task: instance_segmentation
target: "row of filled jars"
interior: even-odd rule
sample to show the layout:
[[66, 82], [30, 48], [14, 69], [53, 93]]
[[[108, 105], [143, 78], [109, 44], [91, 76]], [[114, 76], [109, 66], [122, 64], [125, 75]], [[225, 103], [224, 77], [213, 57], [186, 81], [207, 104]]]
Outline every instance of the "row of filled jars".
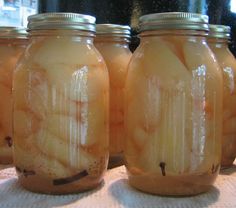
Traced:
[[95, 25], [95, 18], [91, 16], [71, 13], [44, 13], [28, 17], [28, 36], [24, 30], [17, 28], [0, 28], [0, 164], [12, 163], [12, 145], [13, 147], [13, 157], [20, 184], [28, 190], [44, 193], [59, 194], [80, 192], [97, 187], [102, 181], [110, 155], [109, 164], [112, 166], [125, 163], [129, 178], [129, 182], [133, 187], [146, 192], [163, 195], [192, 195], [207, 191], [215, 181], [221, 165], [225, 167], [232, 165], [236, 155], [236, 61], [228, 49], [228, 43], [230, 36], [230, 28], [222, 25], [208, 25], [208, 16], [191, 13], [164, 13], [145, 15], [140, 18], [140, 44], [132, 56], [129, 50], [130, 28], [126, 26], [109, 24]]

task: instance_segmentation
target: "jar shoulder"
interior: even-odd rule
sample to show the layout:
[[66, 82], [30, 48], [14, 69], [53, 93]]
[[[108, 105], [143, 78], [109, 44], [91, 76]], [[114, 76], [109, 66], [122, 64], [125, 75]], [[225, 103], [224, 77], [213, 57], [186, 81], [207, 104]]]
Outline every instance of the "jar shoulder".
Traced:
[[93, 44], [85, 41], [77, 41], [70, 38], [58, 38], [60, 39], [53, 38], [49, 38], [43, 39], [44, 38], [36, 40], [32, 40], [25, 51], [24, 55], [24, 59], [22, 61], [30, 62], [34, 62], [44, 64], [68, 64], [89, 65], [104, 64], [102, 59], [100, 55], [96, 50]]
[[15, 82], [20, 79], [21, 76], [25, 76], [28, 81], [26, 82], [31, 82], [30, 77], [42, 79], [41, 77], [49, 82], [54, 83], [54, 85], [60, 87], [68, 84], [68, 87], [72, 83], [79, 85], [80, 82], [86, 82], [86, 80], [102, 80], [108, 86], [108, 72], [104, 61], [101, 56], [93, 45], [85, 42], [72, 41], [68, 39], [63, 39], [59, 41], [55, 39], [52, 40], [48, 39], [42, 39], [37, 41], [31, 41], [20, 61], [19, 61], [14, 74]]
[[178, 69], [186, 70], [190, 72], [204, 66], [205, 70], [215, 67], [215, 71], [219, 71], [219, 67], [215, 57], [213, 53], [208, 46], [205, 41], [199, 41], [188, 39], [180, 39], [176, 38], [174, 39], [162, 38], [154, 39], [143, 41], [135, 51], [131, 59], [129, 68], [133, 68], [138, 67], [145, 68], [145, 71], [166, 71]]
[[95, 46], [97, 49], [102, 55], [105, 59], [110, 59], [116, 57], [123, 56], [121, 57], [126, 57], [128, 60], [131, 57], [132, 53], [129, 49], [128, 45], [119, 44], [101, 43], [96, 43], [95, 41]]
[[229, 67], [236, 72], [236, 60], [233, 54], [232, 54], [228, 48], [211, 48], [216, 57], [218, 62], [221, 67], [226, 68], [224, 67]]

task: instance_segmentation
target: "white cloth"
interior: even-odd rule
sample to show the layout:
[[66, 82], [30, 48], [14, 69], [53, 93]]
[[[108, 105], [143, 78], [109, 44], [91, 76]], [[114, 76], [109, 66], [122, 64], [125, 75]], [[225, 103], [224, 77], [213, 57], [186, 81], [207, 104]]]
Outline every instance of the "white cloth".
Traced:
[[17, 182], [16, 174], [13, 168], [4, 169], [0, 171], [0, 208], [44, 208], [61, 207], [70, 208], [74, 207], [87, 208], [153, 208], [159, 207], [168, 208], [175, 207], [179, 208], [190, 207], [214, 207], [231, 208], [236, 207], [236, 166], [230, 169], [226, 170], [218, 177], [214, 187], [207, 193], [192, 197], [173, 198], [171, 197], [162, 197], [146, 194], [138, 191], [129, 186], [127, 182], [127, 177], [125, 167], [123, 166], [107, 171], [104, 179], [104, 183], [101, 187], [91, 191], [80, 194], [57, 196], [31, 193], [21, 188]]

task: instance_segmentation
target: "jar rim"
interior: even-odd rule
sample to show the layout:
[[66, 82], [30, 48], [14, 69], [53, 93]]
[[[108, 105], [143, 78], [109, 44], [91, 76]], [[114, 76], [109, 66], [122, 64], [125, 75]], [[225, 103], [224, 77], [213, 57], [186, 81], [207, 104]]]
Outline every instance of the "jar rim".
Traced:
[[97, 24], [96, 27], [96, 34], [99, 36], [110, 36], [119, 37], [130, 38], [131, 32], [131, 30], [130, 26], [126, 25], [112, 24]]
[[28, 17], [28, 31], [35, 30], [65, 29], [66, 30], [78, 30], [87, 31], [95, 33], [96, 31], [95, 23], [96, 19], [95, 17], [88, 15], [81, 14], [77, 13], [71, 13], [57, 12], [54, 12], [50, 13], [43, 13], [32, 15]]
[[230, 39], [230, 37], [231, 27], [226, 25], [220, 25], [214, 24], [210, 24], [209, 27], [210, 30], [209, 31], [208, 37], [211, 38], [217, 38], [226, 39]]
[[171, 29], [192, 30], [209, 31], [208, 20], [209, 22], [209, 17], [206, 15], [196, 13], [178, 12], [167, 12], [163, 13], [156, 13], [144, 15], [139, 18], [140, 33], [141, 32], [151, 30]]

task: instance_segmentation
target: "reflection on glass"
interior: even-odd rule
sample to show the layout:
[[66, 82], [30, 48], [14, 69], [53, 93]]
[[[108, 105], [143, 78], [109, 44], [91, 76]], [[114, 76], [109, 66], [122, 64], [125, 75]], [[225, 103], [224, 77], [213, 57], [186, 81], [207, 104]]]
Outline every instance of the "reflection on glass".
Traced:
[[230, 5], [230, 11], [234, 13], [236, 13], [236, 0], [231, 0]]

